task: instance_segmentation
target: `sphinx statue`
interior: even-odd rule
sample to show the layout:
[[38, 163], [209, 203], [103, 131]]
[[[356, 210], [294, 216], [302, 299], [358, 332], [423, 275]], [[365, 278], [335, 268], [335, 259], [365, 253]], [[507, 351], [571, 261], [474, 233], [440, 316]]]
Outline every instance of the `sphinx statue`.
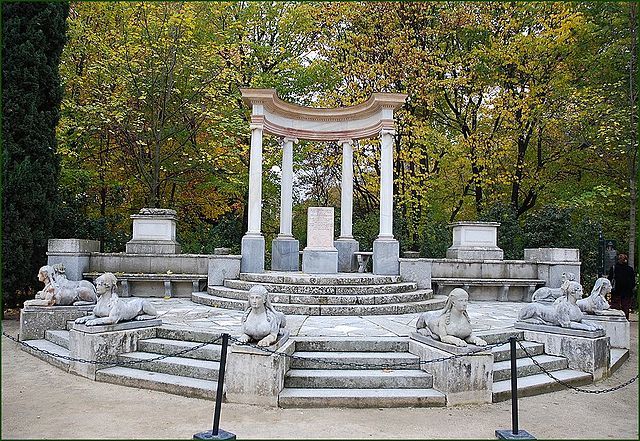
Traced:
[[247, 306], [241, 320], [241, 330], [242, 334], [238, 340], [241, 343], [257, 342], [257, 346], [269, 346], [276, 342], [278, 335], [282, 334], [286, 325], [286, 318], [284, 314], [275, 310], [271, 304], [268, 291], [263, 285], [255, 285], [249, 290]]
[[562, 281], [561, 287], [558, 288], [542, 287], [536, 290], [532, 295], [531, 302], [547, 302], [551, 303], [555, 301], [564, 295], [563, 287], [567, 282], [571, 281], [575, 281], [575, 273], [563, 273], [561, 281]]
[[479, 346], [486, 346], [486, 341], [474, 335], [468, 314], [466, 310], [468, 302], [468, 294], [463, 288], [455, 288], [450, 293], [445, 304], [444, 309], [437, 311], [425, 312], [419, 316], [416, 326], [419, 334], [453, 345], [463, 347], [469, 343]]
[[556, 326], [573, 329], [592, 331], [603, 329], [601, 326], [589, 323], [582, 323], [584, 315], [577, 303], [578, 300], [582, 299], [583, 293], [582, 287], [577, 281], [567, 281], [562, 285], [563, 295], [552, 303], [541, 303], [533, 302], [523, 307], [518, 314], [518, 320], [529, 323]]
[[44, 283], [44, 288], [36, 293], [35, 298], [24, 302], [25, 306], [72, 306], [90, 305], [96, 303], [96, 291], [92, 283], [86, 280], [76, 281], [69, 281], [64, 273], [64, 266], [60, 264], [51, 266], [49, 265], [42, 266], [39, 270], [37, 277], [40, 282]]
[[96, 305], [93, 309], [92, 314], [76, 319], [75, 323], [91, 326], [111, 324], [115, 324], [119, 322], [135, 320], [147, 320], [157, 318], [157, 312], [151, 303], [147, 299], [136, 298], [126, 301], [119, 298], [116, 292], [117, 282], [116, 276], [112, 273], [107, 272], [96, 278], [95, 283], [98, 299]]
[[606, 299], [606, 295], [610, 293], [612, 289], [611, 282], [605, 276], [597, 279], [592, 290], [590, 295], [586, 298], [577, 300], [577, 304], [581, 311], [586, 314], [595, 315], [624, 316], [624, 312], [616, 309], [611, 309], [609, 304]]

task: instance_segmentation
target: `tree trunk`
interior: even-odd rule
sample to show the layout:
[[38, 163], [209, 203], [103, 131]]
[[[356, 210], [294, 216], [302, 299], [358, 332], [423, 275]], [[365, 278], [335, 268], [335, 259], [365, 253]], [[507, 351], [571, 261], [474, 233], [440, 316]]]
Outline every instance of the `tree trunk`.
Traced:
[[629, 12], [631, 41], [630, 45], [629, 82], [630, 116], [630, 140], [629, 163], [630, 211], [629, 246], [629, 263], [633, 268], [635, 263], [636, 225], [637, 203], [637, 180], [638, 166], [637, 143], [637, 121], [636, 117], [637, 107], [637, 92], [635, 82], [635, 78], [637, 66], [636, 40], [637, 38], [637, 4], [631, 2]]

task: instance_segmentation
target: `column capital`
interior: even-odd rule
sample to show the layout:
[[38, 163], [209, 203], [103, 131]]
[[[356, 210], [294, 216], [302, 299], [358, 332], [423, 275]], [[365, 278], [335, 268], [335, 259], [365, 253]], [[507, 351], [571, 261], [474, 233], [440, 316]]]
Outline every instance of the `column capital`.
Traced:
[[263, 130], [264, 126], [264, 124], [260, 122], [261, 123], [255, 122], [251, 122], [249, 126], [251, 131], [258, 129]]
[[354, 144], [354, 140], [352, 139], [342, 139], [338, 140], [338, 142], [339, 145], [347, 144], [352, 145]]
[[396, 132], [394, 129], [390, 128], [385, 128], [380, 131], [380, 135], [381, 137], [386, 135], [395, 136]]
[[290, 142], [294, 144], [296, 144], [300, 141], [297, 138], [293, 137], [282, 137], [281, 139], [280, 137], [280, 142], [283, 144]]

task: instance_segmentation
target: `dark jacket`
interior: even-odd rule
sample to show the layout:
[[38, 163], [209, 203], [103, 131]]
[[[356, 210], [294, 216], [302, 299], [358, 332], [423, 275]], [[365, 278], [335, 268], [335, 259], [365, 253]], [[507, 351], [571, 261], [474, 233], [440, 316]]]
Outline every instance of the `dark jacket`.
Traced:
[[610, 269], [608, 277], [609, 279], [613, 283], [615, 277], [614, 292], [622, 297], [632, 297], [632, 292], [635, 286], [635, 273], [632, 267], [625, 264], [617, 263]]

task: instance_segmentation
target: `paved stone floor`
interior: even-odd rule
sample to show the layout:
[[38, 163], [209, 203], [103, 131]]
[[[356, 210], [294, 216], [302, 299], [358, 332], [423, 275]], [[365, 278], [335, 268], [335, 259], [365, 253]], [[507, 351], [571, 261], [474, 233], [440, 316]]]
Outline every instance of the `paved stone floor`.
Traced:
[[[287, 326], [292, 336], [367, 336], [371, 337], [394, 336], [407, 336], [415, 330], [415, 326], [419, 313], [398, 315], [344, 316], [321, 316], [287, 315]], [[232, 335], [240, 333], [240, 319], [243, 312], [211, 307], [195, 303], [185, 298], [161, 299], [155, 298], [150, 300], [157, 309], [164, 324], [179, 328], [216, 332], [227, 332]], [[477, 332], [482, 333], [500, 330], [512, 326], [523, 303], [507, 302], [481, 302], [469, 302], [467, 310], [474, 328]]]

